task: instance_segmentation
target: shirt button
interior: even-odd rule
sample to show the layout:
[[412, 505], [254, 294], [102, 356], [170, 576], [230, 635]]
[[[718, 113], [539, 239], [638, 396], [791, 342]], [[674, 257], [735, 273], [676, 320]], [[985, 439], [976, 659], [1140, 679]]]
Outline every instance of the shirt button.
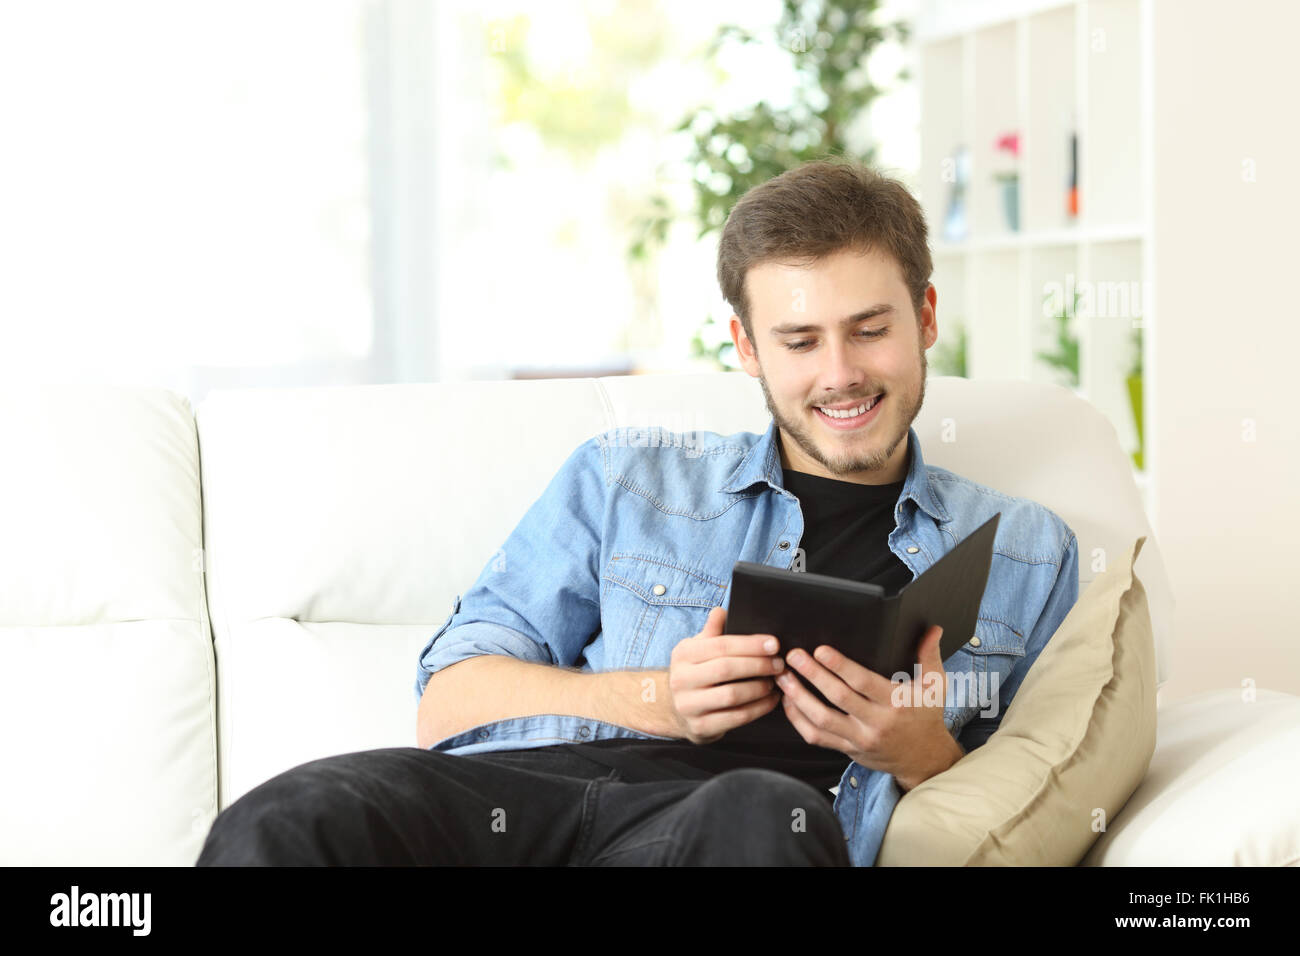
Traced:
[[652, 590], [655, 595], [663, 595], [666, 591], [666, 587], [660, 584], [661, 585], [655, 585]]
[[981, 642], [980, 638], [977, 636], [973, 636], [969, 642], [971, 646], [976, 647], [980, 646]]
[[490, 735], [490, 731], [486, 730], [480, 730], [478, 736], [482, 739], [487, 739]]
[[919, 552], [919, 548], [915, 546], [911, 546], [906, 549], [908, 553], [914, 554]]
[[788, 541], [783, 540], [778, 544], [779, 549], [784, 550], [789, 549], [790, 545]]
[[849, 780], [850, 786], [855, 789], [858, 785], [858, 780], [855, 776], [851, 776]]
[[583, 726], [579, 728], [578, 732], [581, 737], [586, 737], [590, 736], [590, 730], [587, 726]]

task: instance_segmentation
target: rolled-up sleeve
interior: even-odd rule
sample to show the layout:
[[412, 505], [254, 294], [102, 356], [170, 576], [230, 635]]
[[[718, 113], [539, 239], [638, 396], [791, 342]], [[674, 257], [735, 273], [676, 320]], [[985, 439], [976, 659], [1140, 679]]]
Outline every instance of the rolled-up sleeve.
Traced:
[[999, 689], [999, 706], [995, 715], [986, 717], [977, 717], [968, 722], [956, 739], [968, 752], [984, 744], [997, 730], [1019, 687], [1035, 661], [1077, 601], [1079, 590], [1077, 540], [1072, 530], [1064, 525], [1065, 543], [1052, 588], [1026, 643], [1025, 653], [1017, 663], [1010, 677]]
[[592, 437], [573, 451], [503, 544], [490, 558], [470, 589], [456, 598], [450, 615], [419, 653], [415, 696], [418, 702], [432, 674], [461, 660], [480, 655], [502, 655], [537, 663], [571, 667], [600, 626], [599, 589], [599, 561], [605, 511], [606, 487], [599, 440]]

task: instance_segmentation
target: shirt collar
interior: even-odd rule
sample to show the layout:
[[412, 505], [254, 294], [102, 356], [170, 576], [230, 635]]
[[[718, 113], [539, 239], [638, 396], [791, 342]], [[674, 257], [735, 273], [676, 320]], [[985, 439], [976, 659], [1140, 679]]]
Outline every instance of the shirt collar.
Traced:
[[[749, 449], [719, 490], [724, 493], [737, 493], [745, 491], [758, 482], [765, 482], [775, 490], [784, 490], [779, 455], [778, 432], [776, 421], [772, 419], [763, 435]], [[910, 498], [919, 508], [936, 521], [942, 523], [951, 520], [932, 491], [928, 472], [923, 459], [919, 437], [914, 428], [909, 427], [908, 437], [909, 451], [909, 467], [899, 501]]]

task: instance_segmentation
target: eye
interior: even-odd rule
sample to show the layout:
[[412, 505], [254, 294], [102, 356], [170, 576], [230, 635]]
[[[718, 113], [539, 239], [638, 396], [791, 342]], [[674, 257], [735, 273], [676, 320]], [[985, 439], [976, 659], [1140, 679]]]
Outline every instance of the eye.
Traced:
[[[866, 339], [874, 339], [884, 336], [887, 331], [887, 327], [875, 330], [864, 330], [855, 334]], [[785, 347], [790, 350], [798, 352], [803, 351], [812, 343], [812, 340], [801, 340], [791, 343], [787, 343]]]

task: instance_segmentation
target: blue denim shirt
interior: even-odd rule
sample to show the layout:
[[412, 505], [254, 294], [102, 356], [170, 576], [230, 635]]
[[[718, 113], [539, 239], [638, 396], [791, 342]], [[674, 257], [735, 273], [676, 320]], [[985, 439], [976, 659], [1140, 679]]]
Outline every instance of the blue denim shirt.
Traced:
[[[452, 612], [420, 652], [415, 690], [418, 701], [432, 673], [471, 656], [493, 654], [588, 671], [667, 669], [674, 644], [701, 631], [711, 607], [727, 605], [732, 567], [739, 560], [789, 568], [805, 528], [798, 500], [783, 487], [776, 422], [763, 433], [672, 432], [657, 428], [617, 428], [598, 434], [576, 448], [465, 594], [456, 598]], [[945, 726], [968, 752], [993, 734], [1028, 670], [1076, 601], [1078, 593], [1077, 543], [1073, 531], [1052, 511], [1029, 499], [1010, 497], [924, 461], [915, 428], [908, 430], [909, 464], [887, 545], [916, 577], [995, 513], [1001, 512], [990, 573], [973, 638], [946, 660]], [[545, 714], [492, 721], [439, 741], [431, 749], [461, 754], [621, 737], [660, 739], [633, 729], [580, 716]], [[833, 802], [855, 866], [872, 865], [901, 792], [894, 776], [848, 761]]]

